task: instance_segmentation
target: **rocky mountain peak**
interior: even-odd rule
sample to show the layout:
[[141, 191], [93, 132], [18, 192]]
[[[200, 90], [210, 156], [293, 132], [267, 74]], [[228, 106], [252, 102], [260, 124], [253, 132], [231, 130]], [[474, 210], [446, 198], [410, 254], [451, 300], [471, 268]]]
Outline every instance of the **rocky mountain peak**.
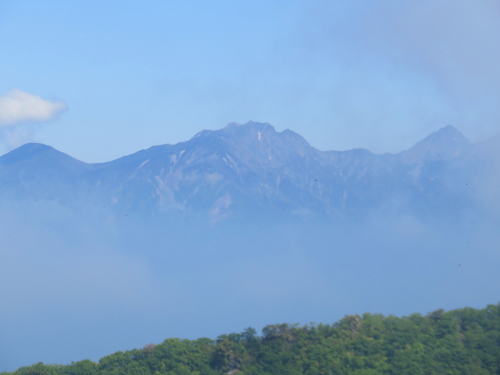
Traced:
[[262, 123], [250, 121], [244, 124], [230, 123], [219, 132], [223, 133], [225, 135], [250, 137], [257, 138], [261, 137], [263, 133], [277, 133], [274, 127], [268, 123]]
[[427, 137], [408, 150], [404, 151], [399, 154], [403, 162], [408, 163], [417, 163], [441, 160], [450, 160], [463, 154], [470, 151], [472, 146], [468, 139], [458, 130], [454, 127], [450, 125], [447, 125]]

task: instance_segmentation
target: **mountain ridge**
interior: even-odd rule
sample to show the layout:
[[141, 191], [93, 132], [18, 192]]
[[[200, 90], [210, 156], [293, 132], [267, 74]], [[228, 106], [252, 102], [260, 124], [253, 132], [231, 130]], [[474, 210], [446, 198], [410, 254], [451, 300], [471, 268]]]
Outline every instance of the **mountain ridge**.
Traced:
[[45, 151], [49, 149], [68, 156], [75, 160], [88, 165], [101, 165], [118, 161], [119, 160], [142, 152], [157, 148], [171, 147], [187, 143], [200, 136], [225, 131], [233, 127], [244, 127], [254, 125], [254, 124], [268, 126], [275, 134], [291, 134], [304, 142], [310, 147], [320, 152], [331, 153], [335, 153], [356, 152], [356, 150], [363, 150], [375, 155], [398, 155], [409, 151], [421, 143], [430, 139], [435, 135], [443, 133], [445, 130], [452, 129], [455, 134], [457, 134], [471, 145], [472, 145], [463, 135], [460, 131], [451, 125], [447, 125], [432, 133], [408, 149], [395, 153], [386, 152], [381, 154], [375, 153], [365, 148], [355, 148], [342, 151], [334, 150], [328, 150], [322, 151], [317, 149], [312, 146], [299, 134], [287, 128], [280, 132], [276, 131], [274, 127], [268, 123], [260, 123], [250, 121], [244, 124], [241, 124], [234, 122], [229, 123], [223, 128], [216, 130], [202, 130], [186, 141], [182, 141], [174, 144], [164, 144], [154, 145], [147, 148], [139, 150], [131, 154], [125, 155], [113, 160], [102, 162], [90, 163], [77, 159], [46, 144], [35, 142], [26, 143], [0, 156], [0, 162], [3, 162], [7, 156], [22, 151], [29, 149], [28, 153], [32, 153], [30, 151], [38, 148]]
[[[77, 160], [48, 146], [40, 144], [27, 144], [0, 157], [0, 196], [36, 197], [40, 199], [87, 201], [112, 209], [148, 212], [202, 212], [214, 222], [244, 215], [252, 210], [277, 211], [290, 215], [306, 212], [335, 217], [358, 215], [362, 212], [382, 205], [398, 196], [405, 196], [414, 208], [420, 205], [429, 206], [435, 203], [431, 197], [444, 189], [445, 182], [428, 174], [437, 173], [433, 166], [436, 162], [446, 165], [463, 157], [473, 155], [475, 147], [456, 129], [449, 125], [433, 133], [409, 149], [396, 154], [376, 154], [363, 148], [344, 151], [320, 151], [311, 146], [302, 136], [288, 129], [278, 133], [269, 123], [248, 122], [244, 124], [230, 123], [220, 130], [203, 130], [184, 142], [154, 146], [108, 162], [88, 164]], [[451, 201], [454, 193], [450, 191]]]

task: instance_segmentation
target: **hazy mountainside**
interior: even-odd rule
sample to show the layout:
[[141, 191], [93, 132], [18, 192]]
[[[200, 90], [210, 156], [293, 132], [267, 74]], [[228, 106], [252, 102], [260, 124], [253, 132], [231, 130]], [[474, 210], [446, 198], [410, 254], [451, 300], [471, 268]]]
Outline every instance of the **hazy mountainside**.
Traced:
[[255, 329], [249, 327], [240, 334], [221, 335], [215, 340], [204, 338], [196, 340], [167, 339], [158, 345], [150, 344], [142, 348], [112, 354], [102, 358], [97, 363], [89, 360], [74, 362], [69, 365], [45, 365], [41, 363], [21, 368], [5, 375], [71, 375], [143, 374], [187, 375], [204, 374], [210, 375], [227, 374], [257, 375], [264, 374], [351, 374], [355, 375], [372, 374], [472, 374], [477, 375], [498, 374], [500, 370], [500, 305], [490, 305], [486, 308], [479, 310], [468, 308], [446, 312], [439, 310], [424, 316], [416, 314], [401, 318], [376, 314], [350, 315], [334, 324], [314, 324], [302, 326], [285, 324], [269, 325], [263, 328], [262, 336], [258, 336]]
[[278, 132], [269, 124], [250, 122], [243, 125], [232, 123], [217, 131], [202, 131], [188, 141], [172, 145], [155, 146], [107, 163], [87, 164], [76, 160], [47, 146], [39, 144], [26, 144], [0, 158], [0, 193], [2, 197], [56, 200], [64, 204], [73, 205], [93, 203], [113, 210], [151, 214], [170, 212], [205, 216], [214, 221], [224, 220], [230, 217], [243, 217], [262, 210], [295, 215], [317, 215], [341, 218], [361, 216], [372, 208], [408, 210], [420, 213], [446, 211], [455, 211], [473, 205], [472, 182], [468, 190], [463, 187], [477, 175], [477, 166], [485, 163], [490, 155], [478, 152], [482, 145], [473, 145], [455, 128], [447, 126], [425, 138], [409, 150], [396, 154], [378, 155], [363, 149], [323, 152], [312, 147], [299, 135], [289, 130]]

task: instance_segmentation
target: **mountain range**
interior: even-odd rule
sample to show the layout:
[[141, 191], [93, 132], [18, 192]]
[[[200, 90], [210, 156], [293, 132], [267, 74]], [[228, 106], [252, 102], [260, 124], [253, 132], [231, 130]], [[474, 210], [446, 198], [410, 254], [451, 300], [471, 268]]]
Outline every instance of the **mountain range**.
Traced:
[[135, 212], [150, 215], [196, 215], [214, 222], [265, 213], [298, 216], [313, 216], [343, 219], [360, 218], [375, 209], [394, 211], [408, 210], [423, 215], [448, 214], [453, 215], [475, 205], [479, 178], [495, 163], [494, 158], [485, 150], [499, 148], [498, 138], [485, 143], [472, 144], [455, 128], [449, 125], [430, 135], [408, 150], [395, 154], [376, 154], [364, 149], [355, 149], [347, 151], [321, 151], [314, 148], [300, 135], [290, 130], [278, 132], [268, 123], [249, 122], [243, 125], [232, 123], [217, 131], [204, 130], [185, 142], [155, 146], [106, 163], [87, 164], [46, 145], [34, 143], [26, 144], [0, 157], [0, 199], [56, 201], [66, 206], [92, 205], [118, 212]]

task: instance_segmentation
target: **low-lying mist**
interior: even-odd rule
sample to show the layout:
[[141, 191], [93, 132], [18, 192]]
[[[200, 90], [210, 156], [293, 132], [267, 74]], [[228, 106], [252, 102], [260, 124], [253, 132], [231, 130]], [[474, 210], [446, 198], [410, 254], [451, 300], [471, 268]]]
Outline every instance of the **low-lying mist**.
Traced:
[[261, 329], [265, 324], [283, 323], [335, 322], [346, 314], [378, 313], [399, 315], [468, 306], [479, 307], [498, 302], [500, 291], [498, 272], [500, 265], [498, 218], [494, 215], [465, 216], [454, 221], [419, 217], [409, 213], [379, 210], [356, 222], [319, 220], [311, 216], [250, 220], [236, 219], [212, 225], [204, 220], [172, 215], [144, 217], [137, 214], [114, 214], [90, 207], [72, 210], [52, 202], [24, 203], [3, 202], [0, 213], [0, 293], [2, 300], [0, 335], [0, 370], [10, 370], [41, 361], [45, 363], [64, 363], [89, 358], [95, 361], [106, 354], [160, 342], [169, 337], [192, 338], [215, 337], [222, 333], [239, 332], [249, 326]]

